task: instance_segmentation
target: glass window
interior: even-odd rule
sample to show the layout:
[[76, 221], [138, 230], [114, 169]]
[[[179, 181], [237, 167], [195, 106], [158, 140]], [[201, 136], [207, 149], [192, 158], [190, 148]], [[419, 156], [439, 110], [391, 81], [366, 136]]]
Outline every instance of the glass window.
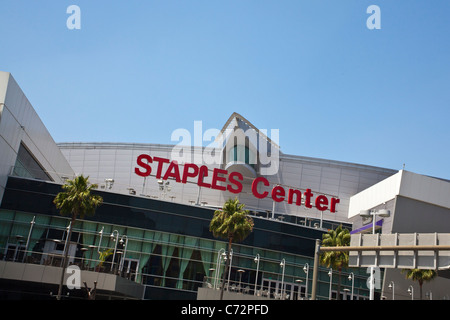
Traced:
[[[184, 270], [183, 277], [184, 280], [182, 285], [182, 289], [186, 290], [197, 291], [198, 287], [201, 286], [201, 282], [206, 274], [205, 274], [203, 266], [201, 254], [199, 250], [194, 250], [185, 271]], [[211, 268], [208, 277], [208, 282], [212, 287], [214, 280], [214, 268]]]
[[25, 246], [20, 244], [8, 244], [6, 248], [5, 259], [5, 260], [10, 261], [22, 261], [22, 260], [24, 256]]
[[14, 168], [13, 175], [43, 180], [50, 181], [54, 181], [47, 173], [40, 163], [36, 160], [29, 150], [27, 149], [23, 143], [21, 143], [18, 152]]
[[236, 145], [230, 150], [229, 155], [229, 162], [236, 161], [242, 162], [251, 166], [254, 167], [256, 163], [256, 159], [255, 155], [248, 147], [240, 145]]
[[121, 276], [122, 276], [132, 281], [136, 281], [136, 276], [139, 269], [139, 260], [135, 259], [123, 258], [123, 263], [121, 267]]

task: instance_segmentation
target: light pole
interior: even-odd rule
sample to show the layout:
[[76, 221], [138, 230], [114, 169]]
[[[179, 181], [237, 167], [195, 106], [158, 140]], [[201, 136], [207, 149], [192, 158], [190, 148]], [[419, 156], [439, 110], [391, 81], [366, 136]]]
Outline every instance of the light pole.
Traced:
[[254, 262], [257, 263], [256, 275], [255, 280], [255, 284], [254, 295], [256, 295], [257, 291], [257, 286], [258, 276], [259, 268], [260, 256], [258, 253], [254, 259]]
[[168, 181], [164, 182], [163, 180], [158, 180], [159, 187], [160, 193], [160, 197], [161, 195], [164, 200], [165, 198], [166, 193], [170, 192], [171, 191], [171, 187], [169, 186], [170, 182]]
[[352, 282], [351, 299], [352, 301], [354, 297], [354, 274], [352, 271], [348, 277], [348, 280], [351, 280]]
[[112, 189], [114, 183], [114, 179], [108, 178], [110, 179], [105, 179], [105, 189]]
[[300, 284], [304, 282], [303, 281], [302, 279], [296, 279], [295, 282], [298, 283], [299, 289], [298, 287], [298, 291], [297, 300], [301, 300], [301, 289]]
[[22, 262], [24, 262], [26, 254], [28, 254], [25, 252], [27, 252], [31, 236], [32, 232], [35, 222], [35, 215], [30, 223], [31, 224], [30, 227], [28, 236], [25, 248], [25, 250], [22, 260]]
[[[381, 217], [389, 217], [390, 215], [390, 211], [386, 209], [381, 209], [377, 211], [373, 210], [361, 210], [360, 212], [360, 216], [366, 218], [371, 216], [372, 218], [372, 234], [375, 234], [376, 218], [377, 215]], [[369, 287], [370, 291], [370, 300], [374, 300], [374, 289], [375, 285], [374, 266], [371, 266], [370, 269], [370, 279], [369, 277], [370, 283]]]
[[101, 253], [100, 250], [102, 238], [104, 229], [104, 227], [102, 227], [101, 231], [99, 233], [100, 237], [98, 246], [98, 250], [97, 250], [99, 254]]
[[70, 221], [68, 226], [66, 227], [67, 231], [66, 240], [65, 239], [64, 250], [64, 255], [62, 263], [65, 269], [65, 265], [67, 264], [65, 260], [67, 260], [66, 252], [68, 253], [70, 249], [70, 241], [71, 239], [69, 237], [70, 230], [72, 226], [72, 221]]
[[236, 270], [239, 272], [239, 289], [238, 291], [239, 293], [242, 292], [241, 286], [242, 274], [246, 271], [242, 269], [240, 269]]
[[67, 235], [64, 247], [64, 250], [62, 260], [62, 270], [60, 282], [58, 290], [57, 300], [61, 300], [62, 291], [64, 276], [66, 272], [67, 258], [70, 244], [70, 240], [72, 232], [72, 222], [71, 220], [67, 228]]
[[119, 267], [119, 271], [122, 272], [124, 263], [125, 256], [126, 254], [128, 241], [128, 237], [125, 235], [123, 235], [120, 240], [119, 242], [123, 245], [124, 240], [123, 240], [125, 237], [125, 246], [123, 252], [122, 258]]
[[218, 288], [217, 287], [219, 276], [220, 270], [220, 266], [222, 259], [222, 258], [226, 259], [225, 254], [225, 250], [226, 249], [222, 248], [218, 251], [218, 255], [216, 261], [216, 266], [214, 284], [214, 289]]
[[[111, 265], [111, 271], [113, 271], [113, 269], [115, 258], [117, 248], [119, 233], [117, 230], [114, 230], [111, 234], [111, 239], [113, 239], [115, 241], [115, 245], [114, 252]], [[114, 233], [116, 233], [115, 240], [114, 237]]]
[[284, 297], [284, 280], [285, 266], [286, 262], [285, 264], [285, 259], [283, 258], [280, 264], [280, 265], [282, 268], [282, 274], [281, 291], [281, 299], [285, 298]]
[[328, 274], [330, 278], [329, 294], [329, 300], [331, 300], [332, 292], [332, 269], [331, 267], [328, 273]]
[[309, 268], [309, 264], [307, 263], [306, 262], [303, 268], [303, 270], [306, 274], [306, 289], [305, 296], [308, 301], [308, 284]]
[[230, 260], [229, 262], [229, 266], [227, 284], [228, 288], [230, 288], [230, 279], [232, 264], [233, 253], [233, 249], [231, 249], [229, 255]]
[[411, 296], [411, 300], [414, 300], [414, 289], [412, 285], [411, 284], [408, 288], [408, 292]]
[[389, 286], [388, 285], [389, 289], [393, 290], [392, 291], [392, 300], [395, 300], [395, 286], [393, 281], [390, 281]]

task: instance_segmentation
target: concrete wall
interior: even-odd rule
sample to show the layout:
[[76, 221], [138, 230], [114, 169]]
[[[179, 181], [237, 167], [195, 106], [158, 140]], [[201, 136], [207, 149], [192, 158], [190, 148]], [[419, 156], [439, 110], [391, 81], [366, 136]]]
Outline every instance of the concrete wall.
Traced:
[[10, 73], [4, 72], [0, 72], [0, 201], [1, 201], [8, 176], [15, 163], [20, 144], [23, 142], [36, 159], [56, 182], [62, 182], [61, 175], [73, 176], [73, 171], [34, 109]]
[[[354, 229], [362, 226], [362, 218], [358, 215], [359, 211], [364, 209], [373, 210], [384, 208], [391, 211], [391, 217], [384, 218], [382, 234], [399, 233], [449, 233], [450, 227], [450, 181], [421, 175], [401, 170], [399, 173], [367, 189], [351, 198], [349, 214], [354, 222]], [[418, 283], [405, 279], [406, 275], [400, 269], [386, 268], [384, 277], [382, 293], [388, 300], [392, 299], [392, 291], [389, 287], [390, 281], [394, 282], [395, 299], [408, 300], [412, 298], [407, 291], [411, 284], [414, 288], [414, 299], [419, 299], [419, 293], [420, 289]], [[427, 291], [431, 291], [434, 299], [450, 299], [450, 279], [440, 276], [430, 282], [423, 285], [423, 300]]]
[[350, 200], [350, 204], [348, 214], [349, 218], [357, 216], [361, 210], [372, 209], [375, 207], [392, 200], [397, 196], [401, 196], [412, 199], [446, 208], [450, 208], [450, 181], [417, 174], [403, 170], [370, 187], [352, 196]]
[[[0, 261], [0, 278], [10, 280], [25, 281], [49, 284], [59, 285], [61, 277], [62, 268], [58, 267], [23, 263], [4, 261]], [[89, 288], [93, 288], [95, 280], [97, 283], [97, 290], [102, 290], [119, 293], [135, 299], [142, 299], [145, 287], [137, 283], [117, 276], [112, 274], [81, 270], [80, 279], [80, 286], [84, 288], [84, 282], [86, 282]], [[74, 274], [72, 273], [66, 273], [63, 283], [66, 284], [68, 278]]]
[[392, 225], [390, 232], [407, 233], [415, 232], [424, 233], [432, 233], [436, 232], [441, 233], [446, 233], [450, 232], [450, 209], [414, 199], [408, 198], [401, 196], [397, 196], [396, 199], [395, 210]]
[[[394, 215], [390, 232], [407, 233], [415, 232], [420, 233], [448, 233], [450, 229], [450, 209], [415, 199], [409, 198], [402, 196], [397, 196]], [[388, 287], [390, 282], [393, 281], [395, 290], [395, 299], [412, 299], [407, 291], [409, 286], [412, 285], [414, 289], [414, 299], [420, 299], [419, 293], [420, 289], [419, 284], [410, 280], [406, 280], [406, 275], [399, 269], [386, 269], [384, 280], [384, 295], [390, 300], [392, 296], [392, 292]], [[431, 291], [434, 300], [450, 299], [450, 279], [442, 277], [438, 277], [431, 281], [424, 283], [422, 289], [423, 294], [422, 299], [427, 299], [425, 293]], [[429, 185], [427, 192], [431, 197], [433, 190], [436, 189]], [[424, 198], [424, 193], [416, 193], [418, 197]], [[435, 181], [439, 185], [446, 182], [440, 181]], [[443, 200], [438, 201], [442, 205]]]
[[[408, 287], [412, 284], [414, 292], [414, 300], [420, 300], [420, 287], [417, 281], [406, 280], [406, 274], [399, 269], [385, 269], [384, 278], [382, 288], [382, 296], [386, 296], [386, 300], [392, 300], [392, 289], [388, 288], [392, 280], [394, 283], [394, 300], [411, 300], [411, 296], [408, 292]], [[425, 282], [422, 287], [422, 300], [428, 300], [425, 293], [431, 291], [433, 300], [450, 300], [450, 279], [441, 277], [437, 277], [429, 282]]]

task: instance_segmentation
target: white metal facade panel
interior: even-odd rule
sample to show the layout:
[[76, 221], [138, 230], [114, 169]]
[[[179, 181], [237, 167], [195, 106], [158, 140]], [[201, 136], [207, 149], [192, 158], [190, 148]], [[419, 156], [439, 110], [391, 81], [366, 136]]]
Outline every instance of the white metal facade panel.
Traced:
[[[92, 182], [101, 185], [105, 185], [105, 179], [114, 179], [114, 185], [110, 191], [128, 194], [130, 188], [135, 190], [137, 196], [144, 195], [168, 201], [173, 201], [187, 204], [198, 201], [199, 189], [195, 179], [190, 181], [195, 183], [182, 184], [170, 181], [171, 192], [160, 192], [156, 177], [152, 176], [145, 178], [136, 175], [134, 171], [138, 155], [145, 153], [155, 157], [170, 159], [173, 146], [167, 145], [150, 144], [60, 143], [59, 147], [76, 173], [82, 173], [90, 176]], [[320, 219], [321, 215], [325, 219], [346, 222], [350, 197], [362, 190], [361, 185], [374, 184], [393, 174], [395, 171], [334, 161], [317, 160], [289, 155], [280, 154], [280, 166], [277, 174], [266, 177], [272, 186], [265, 189], [270, 192], [271, 188], [278, 184], [282, 185], [286, 191], [290, 188], [305, 192], [307, 188], [311, 189], [315, 196], [322, 194], [340, 198], [336, 213], [332, 213], [327, 210], [322, 213], [316, 208], [307, 208], [303, 205], [288, 204], [286, 200], [275, 204], [275, 212], [279, 213]], [[266, 210], [273, 211], [274, 203], [270, 196], [263, 199], [257, 199], [251, 192], [251, 178], [244, 184], [243, 191], [238, 195], [213, 189], [201, 188], [200, 193], [200, 201], [209, 206], [221, 207], [226, 199], [236, 197], [251, 210]], [[211, 182], [212, 170], [220, 165], [207, 165], [211, 171], [205, 182]], [[194, 152], [201, 153], [200, 148], [194, 148]], [[157, 171], [154, 167], [152, 175]], [[163, 171], [167, 168], [165, 164]]]
[[0, 102], [2, 109], [0, 120], [0, 198], [1, 201], [8, 174], [9, 175], [15, 163], [20, 144], [22, 141], [36, 159], [52, 177], [57, 182], [61, 182], [60, 175], [73, 174], [71, 167], [57, 146], [28, 100], [12, 76], [6, 72], [0, 72]]
[[378, 183], [351, 197], [350, 200], [348, 215], [349, 218], [353, 217], [359, 214], [361, 210], [365, 210], [370, 209], [380, 204], [388, 201], [394, 198], [399, 193], [401, 180], [402, 175], [403, 171], [401, 171], [396, 174]]
[[421, 175], [402, 170], [396, 174], [378, 183], [351, 197], [349, 209], [349, 218], [356, 216], [362, 210], [367, 210], [393, 199], [398, 195], [439, 206], [446, 208], [450, 208], [450, 182], [448, 181]]

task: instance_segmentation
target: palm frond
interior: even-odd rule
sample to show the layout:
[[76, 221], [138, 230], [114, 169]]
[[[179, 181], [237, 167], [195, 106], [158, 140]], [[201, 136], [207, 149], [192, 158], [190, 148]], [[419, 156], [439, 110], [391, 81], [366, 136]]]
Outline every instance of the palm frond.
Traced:
[[69, 180], [62, 186], [63, 192], [58, 193], [53, 201], [57, 209], [60, 209], [60, 214], [65, 216], [69, 215], [75, 218], [79, 216], [84, 219], [84, 215], [93, 215], [97, 207], [102, 204], [103, 200], [101, 196], [92, 194], [91, 191], [98, 186], [95, 184], [90, 184], [87, 177], [81, 175], [72, 180]]
[[[349, 230], [344, 228], [340, 224], [336, 229], [328, 231], [322, 238], [322, 246], [326, 247], [349, 246], [350, 244], [350, 234]], [[328, 251], [322, 253], [320, 257], [320, 263], [325, 265], [336, 269], [340, 268], [347, 267], [349, 259], [348, 252], [342, 251]]]
[[248, 210], [244, 210], [245, 205], [239, 203], [239, 199], [228, 199], [221, 210], [216, 210], [210, 223], [210, 230], [216, 238], [231, 239], [238, 241], [243, 241], [253, 229], [253, 220], [249, 215]]

